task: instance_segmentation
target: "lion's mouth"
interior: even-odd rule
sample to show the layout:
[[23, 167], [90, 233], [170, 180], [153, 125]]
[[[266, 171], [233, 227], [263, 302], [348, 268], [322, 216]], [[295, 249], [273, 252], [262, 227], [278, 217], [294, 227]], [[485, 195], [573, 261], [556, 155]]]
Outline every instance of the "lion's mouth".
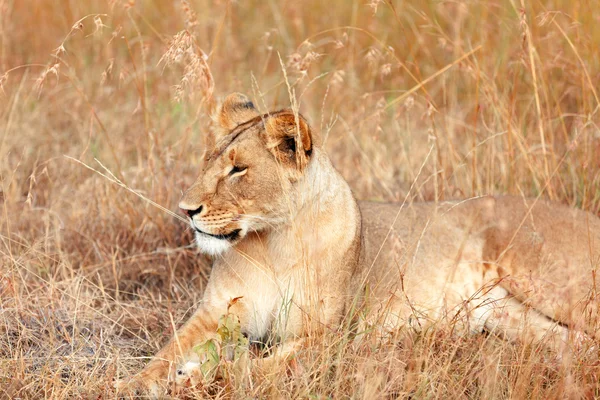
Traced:
[[239, 235], [241, 231], [241, 229], [237, 229], [232, 231], [232, 232], [225, 234], [211, 234], [203, 231], [197, 228], [195, 228], [196, 232], [208, 236], [218, 239], [224, 240], [233, 241], [239, 238]]

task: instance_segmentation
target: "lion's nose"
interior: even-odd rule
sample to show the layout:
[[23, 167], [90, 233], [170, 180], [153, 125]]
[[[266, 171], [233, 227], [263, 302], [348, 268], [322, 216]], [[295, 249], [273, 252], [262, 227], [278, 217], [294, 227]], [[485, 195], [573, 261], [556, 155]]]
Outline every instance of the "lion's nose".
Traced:
[[186, 206], [182, 206], [180, 203], [180, 206], [181, 210], [185, 213], [191, 218], [193, 218], [194, 215], [198, 214], [202, 211], [203, 207], [201, 204], [198, 208], [189, 208]]

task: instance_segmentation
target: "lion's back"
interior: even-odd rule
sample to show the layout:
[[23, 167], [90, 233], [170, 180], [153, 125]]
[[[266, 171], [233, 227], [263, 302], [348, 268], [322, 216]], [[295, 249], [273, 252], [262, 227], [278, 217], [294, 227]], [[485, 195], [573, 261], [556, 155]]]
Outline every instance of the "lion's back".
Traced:
[[401, 284], [415, 299], [432, 304], [447, 295], [448, 284], [455, 284], [454, 288], [467, 287], [484, 283], [481, 277], [487, 273], [487, 278], [502, 278], [500, 284], [520, 300], [526, 302], [548, 316], [566, 324], [573, 323], [573, 315], [582, 315], [584, 306], [592, 294], [594, 285], [594, 270], [600, 266], [600, 219], [588, 212], [544, 201], [508, 196], [486, 197], [458, 201], [403, 204], [391, 203], [359, 202], [362, 218], [363, 247], [361, 258], [365, 279], [379, 289], [381, 297], [394, 292]]

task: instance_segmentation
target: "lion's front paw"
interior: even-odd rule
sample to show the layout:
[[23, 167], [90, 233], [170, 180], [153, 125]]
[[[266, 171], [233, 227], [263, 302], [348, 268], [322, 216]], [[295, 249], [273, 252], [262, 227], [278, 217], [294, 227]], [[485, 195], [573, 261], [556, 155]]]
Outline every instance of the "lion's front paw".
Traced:
[[200, 362], [196, 361], [187, 361], [178, 367], [175, 372], [175, 379], [174, 377], [175, 384], [178, 388], [189, 387], [195, 387], [203, 383], [203, 375], [201, 370], [201, 366]]
[[157, 375], [140, 373], [124, 380], [118, 381], [114, 384], [118, 395], [122, 398], [152, 398], [157, 399], [162, 397], [166, 392], [164, 385], [167, 382], [162, 382]]

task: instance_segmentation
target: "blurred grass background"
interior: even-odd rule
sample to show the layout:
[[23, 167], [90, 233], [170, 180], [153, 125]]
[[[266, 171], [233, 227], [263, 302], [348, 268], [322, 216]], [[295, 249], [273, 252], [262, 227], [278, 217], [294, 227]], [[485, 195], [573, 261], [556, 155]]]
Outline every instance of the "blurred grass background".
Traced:
[[[220, 97], [234, 91], [247, 92], [263, 111], [290, 105], [286, 74], [301, 110], [320, 134], [334, 163], [361, 199], [396, 201], [404, 199], [431, 200], [505, 193], [544, 197], [600, 214], [600, 131], [599, 124], [600, 16], [595, 1], [542, 0], [438, 1], [232, 1], [184, 0], [32, 1], [0, 0], [0, 396], [34, 398], [110, 397], [113, 377], [137, 370], [173, 332], [172, 319], [177, 325], [200, 299], [209, 270], [207, 261], [188, 245], [192, 236], [183, 224], [67, 157], [76, 159], [107, 173], [95, 158], [130, 187], [174, 212], [181, 193], [195, 178], [208, 124], [209, 96]], [[599, 365], [589, 358], [554, 360], [528, 343], [508, 344], [489, 337], [455, 338], [439, 330], [349, 352], [328, 342], [304, 354], [304, 372], [294, 376], [252, 376], [253, 386], [223, 381], [199, 393], [216, 397], [280, 397], [547, 398], [591, 398], [600, 396]]]

